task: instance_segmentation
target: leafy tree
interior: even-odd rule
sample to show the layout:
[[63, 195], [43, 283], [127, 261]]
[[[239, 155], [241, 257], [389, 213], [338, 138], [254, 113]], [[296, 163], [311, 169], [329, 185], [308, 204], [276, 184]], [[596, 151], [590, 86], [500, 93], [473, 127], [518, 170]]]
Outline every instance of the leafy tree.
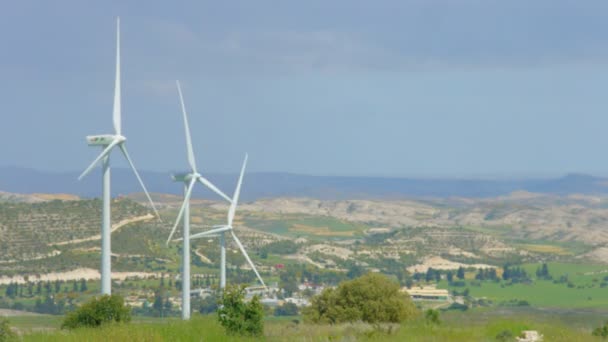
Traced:
[[453, 280], [453, 275], [452, 271], [448, 271], [446, 277], [448, 282], [451, 283]]
[[80, 292], [86, 292], [88, 288], [87, 289], [87, 284], [85, 279], [81, 279], [80, 284]]
[[125, 305], [123, 297], [116, 295], [105, 295], [103, 296], [94, 298], [66, 316], [61, 326], [62, 329], [74, 329], [80, 327], [96, 327], [106, 323], [116, 322], [117, 323], [130, 322], [131, 318], [131, 308]]
[[313, 298], [311, 305], [303, 310], [305, 320], [315, 323], [335, 323], [361, 321], [372, 323], [389, 322], [398, 323], [418, 315], [418, 311], [408, 295], [400, 291], [399, 285], [384, 275], [375, 273], [369, 273], [356, 279], [340, 283], [337, 289], [327, 288], [319, 295]]
[[218, 319], [221, 324], [229, 335], [239, 335], [259, 337], [263, 335], [263, 321], [264, 309], [257, 296], [255, 296], [247, 304], [244, 300], [245, 292], [245, 286], [232, 286], [227, 288], [223, 291], [221, 302], [222, 306], [218, 311]]

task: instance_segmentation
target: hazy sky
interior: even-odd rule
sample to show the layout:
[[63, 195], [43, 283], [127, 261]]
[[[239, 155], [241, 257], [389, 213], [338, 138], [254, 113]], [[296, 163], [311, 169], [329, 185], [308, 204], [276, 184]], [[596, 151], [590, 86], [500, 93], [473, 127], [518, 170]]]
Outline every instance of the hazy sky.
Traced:
[[[182, 80], [199, 168], [210, 171], [237, 172], [245, 151], [250, 153], [250, 171], [285, 171], [310, 174], [421, 176], [505, 176], [556, 175], [568, 172], [608, 173], [608, 71], [608, 1], [509, 0], [379, 1], [332, 0], [278, 1], [73, 1], [1, 1], [0, 11], [0, 164], [59, 171], [84, 169], [99, 151], [86, 146], [84, 135], [111, 132], [115, 42], [115, 16], [121, 15], [123, 78], [123, 130], [132, 156], [138, 168], [159, 171], [182, 169], [187, 166], [182, 122], [174, 79]], [[117, 153], [114, 165], [126, 166]]]

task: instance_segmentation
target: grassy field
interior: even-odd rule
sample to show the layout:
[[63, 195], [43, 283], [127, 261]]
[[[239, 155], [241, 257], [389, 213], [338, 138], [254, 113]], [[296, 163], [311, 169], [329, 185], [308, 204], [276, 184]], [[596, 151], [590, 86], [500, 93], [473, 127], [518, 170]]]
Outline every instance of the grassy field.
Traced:
[[294, 237], [304, 236], [314, 238], [349, 238], [362, 236], [365, 230], [369, 228], [368, 226], [361, 224], [349, 222], [326, 216], [312, 216], [292, 214], [274, 218], [268, 218], [250, 217], [245, 219], [246, 225], [255, 229], [267, 232]]
[[[469, 280], [466, 286], [470, 291], [471, 296], [477, 298], [486, 298], [491, 300], [496, 304], [514, 299], [527, 301], [531, 305], [537, 307], [586, 308], [608, 308], [608, 288], [602, 288], [600, 284], [605, 276], [608, 276], [608, 266], [602, 265], [558, 263], [548, 263], [549, 270], [554, 279], [558, 279], [565, 274], [573, 287], [569, 287], [567, 283], [555, 283], [551, 280], [534, 280], [532, 284], [519, 284], [507, 285], [503, 282], [482, 281], [480, 286], [473, 285]], [[527, 264], [523, 266], [529, 274], [533, 277], [540, 264]], [[445, 280], [439, 283], [438, 287], [462, 292], [465, 287], [450, 287]]]
[[507, 331], [516, 336], [523, 330], [531, 329], [540, 331], [545, 337], [545, 341], [599, 341], [591, 335], [589, 329], [570, 327], [554, 320], [538, 320], [534, 317], [524, 316], [505, 318], [493, 316], [481, 311], [470, 313], [451, 313], [444, 316], [441, 325], [430, 325], [421, 319], [398, 325], [373, 326], [361, 323], [334, 325], [319, 325], [297, 324], [291, 318], [266, 320], [264, 338], [248, 338], [228, 336], [217, 322], [214, 316], [194, 316], [190, 322], [183, 322], [176, 319], [153, 319], [139, 320], [127, 325], [111, 325], [96, 329], [81, 329], [69, 332], [57, 330], [53, 331], [30, 331], [21, 327], [21, 323], [17, 325], [23, 333], [23, 341], [238, 341], [352, 341], [356, 340], [365, 341], [495, 341], [498, 334]]

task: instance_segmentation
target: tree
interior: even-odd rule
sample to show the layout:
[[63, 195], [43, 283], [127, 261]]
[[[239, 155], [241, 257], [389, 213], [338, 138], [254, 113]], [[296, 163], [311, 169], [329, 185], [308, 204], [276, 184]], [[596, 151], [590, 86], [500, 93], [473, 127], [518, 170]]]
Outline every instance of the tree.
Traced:
[[167, 312], [170, 312], [172, 308], [172, 304], [170, 300], [169, 301], [169, 297], [168, 297], [165, 299], [164, 308]]
[[549, 272], [547, 263], [543, 263], [542, 266], [537, 269], [536, 274], [537, 278], [542, 279], [550, 280], [552, 277]]
[[163, 297], [161, 291], [159, 290], [155, 292], [155, 297], [153, 305], [153, 309], [157, 311], [161, 318], [162, 316], [163, 318], [164, 308]]
[[287, 296], [291, 296], [293, 293], [298, 291], [299, 290], [297, 280], [294, 274], [283, 272], [280, 276], [279, 287], [282, 288]]
[[257, 295], [253, 297], [247, 304], [244, 300], [245, 292], [245, 286], [230, 286], [223, 291], [221, 302], [222, 306], [218, 311], [218, 319], [220, 323], [225, 329], [227, 334], [232, 335], [240, 335], [258, 337], [263, 335], [263, 321], [264, 309]]
[[446, 276], [447, 278], [447, 280], [450, 284], [453, 280], [453, 275], [452, 271], [448, 271]]
[[359, 277], [365, 274], [365, 270], [363, 267], [356, 265], [352, 265], [348, 270], [346, 276], [350, 279], [354, 279]]
[[81, 279], [80, 284], [80, 292], [84, 292], [87, 291], [88, 287], [87, 289], [87, 284], [85, 279]]
[[74, 329], [80, 327], [97, 327], [103, 324], [113, 322], [130, 322], [131, 318], [131, 308], [125, 305], [123, 297], [116, 295], [102, 295], [104, 296], [94, 298], [66, 316], [61, 326], [62, 329]]
[[215, 312], [218, 308], [218, 300], [217, 296], [214, 294], [201, 299], [194, 300], [192, 304], [193, 308], [198, 307], [198, 311], [202, 314], [207, 314]]
[[327, 288], [319, 295], [313, 298], [311, 305], [303, 310], [304, 319], [313, 323], [336, 323], [362, 321], [370, 323], [392, 322], [399, 323], [418, 315], [418, 311], [408, 295], [400, 291], [399, 284], [384, 275], [376, 273], [369, 273], [356, 279], [340, 283], [337, 289]]
[[461, 280], [464, 280], [465, 278], [465, 272], [463, 267], [461, 266], [460, 266], [457, 271], [457, 278]]

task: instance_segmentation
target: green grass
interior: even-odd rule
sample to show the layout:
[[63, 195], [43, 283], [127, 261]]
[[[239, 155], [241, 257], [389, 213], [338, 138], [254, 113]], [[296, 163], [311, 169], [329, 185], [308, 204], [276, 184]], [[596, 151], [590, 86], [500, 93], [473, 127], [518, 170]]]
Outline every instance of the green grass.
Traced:
[[284, 235], [293, 237], [302, 236], [317, 238], [349, 238], [362, 236], [365, 230], [370, 227], [362, 224], [345, 221], [336, 218], [325, 216], [315, 216], [290, 214], [275, 218], [265, 218], [251, 217], [245, 218], [246, 225], [252, 228], [272, 233]]
[[421, 319], [398, 325], [373, 326], [361, 323], [333, 325], [320, 325], [298, 324], [292, 322], [292, 318], [266, 320], [264, 338], [248, 338], [228, 336], [213, 315], [209, 316], [195, 315], [191, 321], [185, 322], [175, 319], [153, 319], [138, 320], [126, 325], [109, 325], [95, 329], [90, 328], [71, 331], [28, 332], [23, 335], [23, 341], [197, 341], [330, 341], [335, 340], [352, 341], [356, 340], [365, 341], [494, 341], [496, 336], [503, 331], [508, 330], [516, 337], [522, 330], [530, 329], [537, 330], [545, 336], [545, 341], [598, 341], [590, 335], [590, 329], [573, 328], [556, 321], [544, 321], [532, 316], [518, 316], [517, 319], [485, 316], [483, 312], [449, 313], [442, 317], [443, 322], [439, 325], [428, 325]]
[[[489, 299], [496, 303], [515, 299], [528, 301], [534, 307], [588, 308], [603, 308], [608, 307], [608, 288], [601, 288], [600, 283], [604, 276], [608, 276], [608, 267], [604, 265], [595, 265], [560, 263], [548, 263], [550, 273], [556, 280], [562, 275], [567, 274], [569, 280], [574, 284], [575, 288], [570, 288], [564, 283], [556, 284], [548, 280], [536, 280], [531, 284], [520, 284], [506, 285], [504, 281], [499, 282], [483, 281], [480, 286], [473, 286], [467, 280], [467, 287], [472, 297]], [[534, 277], [539, 264], [527, 264], [523, 266], [530, 275]], [[437, 287], [447, 288], [461, 292], [465, 287], [449, 287], [446, 281], [441, 281]]]

